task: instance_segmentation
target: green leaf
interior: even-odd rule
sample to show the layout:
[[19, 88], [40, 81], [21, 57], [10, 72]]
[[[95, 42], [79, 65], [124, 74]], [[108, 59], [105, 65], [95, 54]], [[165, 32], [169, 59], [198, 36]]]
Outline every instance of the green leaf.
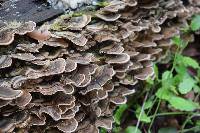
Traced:
[[145, 104], [144, 106], [144, 110], [151, 108], [153, 105], [153, 101], [152, 100], [148, 100]]
[[114, 127], [112, 130], [113, 133], [120, 133], [122, 129], [121, 127]]
[[197, 68], [199, 68], [199, 65], [197, 61], [189, 57], [187, 57], [183, 56], [182, 61], [185, 66], [189, 66], [196, 69]]
[[170, 86], [169, 90], [174, 93], [174, 94], [179, 95], [179, 93], [176, 88], [175, 86]]
[[149, 85], [153, 85], [154, 84], [154, 80], [150, 78], [149, 77], [146, 81]]
[[132, 126], [130, 126], [126, 128], [125, 133], [143, 133], [139, 130], [141, 129], [136, 128], [138, 127]]
[[180, 36], [175, 36], [172, 38], [172, 42], [176, 45], [182, 48], [186, 46], [187, 44], [185, 41], [180, 38]]
[[180, 97], [174, 96], [173, 96], [169, 99], [168, 100], [168, 101], [172, 107], [174, 107], [176, 109], [183, 111], [194, 111], [194, 110], [199, 108], [199, 107], [198, 103], [195, 103], [189, 100], [184, 99]]
[[165, 71], [162, 75], [162, 87], [167, 88], [169, 88], [172, 84], [173, 86], [173, 76], [171, 72], [172, 71]]
[[[182, 63], [180, 64], [179, 65], [175, 67], [175, 69], [178, 74], [176, 76], [178, 75], [180, 79], [184, 77], [188, 72], [187, 71], [187, 67]], [[182, 60], [182, 59], [181, 58], [181, 60]]]
[[116, 111], [114, 115], [115, 122], [119, 125], [120, 125], [120, 123], [122, 116], [124, 112], [128, 107], [128, 105], [126, 104], [122, 104], [124, 105], [120, 105], [118, 109]]
[[159, 129], [158, 133], [178, 133], [177, 129], [172, 127], [166, 127], [168, 128], [163, 128]]
[[175, 45], [180, 46], [182, 43], [182, 41], [180, 37], [178, 36], [174, 36], [172, 39], [172, 41]]
[[[143, 109], [142, 115], [141, 112], [142, 110], [141, 110], [141, 107], [138, 107], [136, 111], [136, 116], [138, 118], [138, 120], [146, 123], [150, 123], [151, 121], [150, 117], [149, 118]], [[140, 116], [141, 115], [141, 116]], [[139, 118], [140, 117], [140, 118]]]
[[168, 79], [173, 77], [172, 73], [169, 71], [165, 71], [162, 75], [162, 81], [168, 80]]
[[195, 15], [191, 22], [190, 26], [192, 30], [192, 31], [196, 31], [200, 29], [200, 15], [196, 15], [196, 17]]
[[173, 82], [175, 83], [172, 83], [176, 86], [177, 86], [181, 83], [179, 82], [182, 82], [183, 78], [183, 76], [179, 74], [176, 74], [174, 77]]
[[191, 91], [194, 86], [195, 86], [196, 82], [194, 79], [188, 76], [186, 77], [185, 77], [181, 83], [179, 85], [178, 89], [181, 94], [186, 94]]
[[168, 100], [174, 95], [172, 92], [165, 88], [160, 88], [156, 93], [156, 95], [159, 99]]
[[177, 62], [180, 66], [179, 67], [182, 65], [186, 67], [191, 67], [196, 69], [199, 68], [199, 63], [195, 60], [189, 57], [188, 57], [181, 55], [177, 55]]
[[107, 132], [105, 128], [100, 128], [100, 133], [107, 133]]

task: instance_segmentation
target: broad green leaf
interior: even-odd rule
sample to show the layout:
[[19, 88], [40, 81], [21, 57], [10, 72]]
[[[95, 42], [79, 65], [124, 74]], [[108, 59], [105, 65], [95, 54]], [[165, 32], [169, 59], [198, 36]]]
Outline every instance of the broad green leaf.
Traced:
[[162, 81], [167, 80], [170, 78], [172, 78], [173, 75], [172, 74], [170, 71], [165, 71], [162, 75]]
[[114, 115], [115, 122], [119, 125], [120, 125], [120, 123], [122, 116], [124, 112], [128, 107], [128, 105], [126, 104], [122, 104], [124, 105], [120, 105], [118, 109], [116, 111]]
[[192, 90], [192, 89], [195, 85], [196, 81], [192, 78], [188, 76], [186, 77], [185, 77], [181, 83], [179, 85], [178, 89], [181, 94], [186, 94]]
[[148, 100], [145, 104], [144, 106], [144, 110], [151, 108], [153, 105], [153, 101], [152, 100]]
[[[182, 63], [177, 66], [175, 68], [176, 71], [180, 77], [178, 78], [183, 78], [188, 72], [187, 71], [187, 67]], [[181, 58], [181, 60], [182, 60], [182, 59]]]
[[191, 22], [190, 26], [192, 30], [192, 31], [196, 31], [200, 29], [200, 15], [196, 15], [196, 17], [195, 15]]
[[105, 128], [100, 128], [100, 133], [107, 133], [107, 132]]
[[178, 36], [174, 36], [172, 39], [172, 41], [175, 45], [180, 46], [182, 43], [182, 41], [180, 37]]
[[172, 42], [176, 45], [183, 48], [184, 47], [188, 44], [183, 40], [179, 37], [181, 36], [175, 36], [172, 38]]
[[173, 127], [166, 127], [168, 128], [163, 128], [159, 129], [158, 133], [178, 133], [177, 129]]
[[[141, 111], [141, 107], [138, 107], [136, 111], [136, 116], [138, 119], [139, 120], [146, 123], [150, 123], [151, 121], [150, 116], [149, 118], [143, 109], [142, 115], [141, 113], [142, 109]], [[139, 119], [139, 117], [140, 117], [140, 118]]]
[[183, 111], [194, 111], [194, 110], [199, 108], [199, 107], [198, 103], [195, 103], [189, 100], [187, 100], [183, 98], [175, 96], [173, 96], [169, 99], [168, 100], [168, 101], [172, 107], [174, 107], [176, 109]]
[[152, 78], [148, 78], [146, 81], [149, 85], [153, 85], [154, 84], [154, 80]]
[[162, 75], [162, 87], [169, 88], [172, 84], [173, 86], [173, 76], [171, 72], [169, 71], [165, 71]]
[[170, 88], [169, 88], [171, 92], [172, 92], [177, 95], [179, 94], [179, 93], [176, 88], [175, 86], [170, 86]]
[[121, 127], [114, 127], [112, 130], [113, 133], [120, 133], [122, 129]]
[[183, 79], [183, 75], [178, 74], [174, 76], [173, 80], [173, 84], [176, 86], [178, 86]]
[[165, 88], [160, 88], [156, 93], [156, 95], [159, 99], [168, 100], [173, 96], [173, 93], [167, 89]]
[[138, 127], [132, 126], [130, 126], [126, 128], [125, 133], [143, 133], [139, 130], [141, 129], [136, 128]]
[[185, 55], [182, 59], [182, 61], [185, 66], [189, 66], [196, 69], [197, 68], [199, 68], [199, 65], [197, 61], [189, 57], [185, 57]]

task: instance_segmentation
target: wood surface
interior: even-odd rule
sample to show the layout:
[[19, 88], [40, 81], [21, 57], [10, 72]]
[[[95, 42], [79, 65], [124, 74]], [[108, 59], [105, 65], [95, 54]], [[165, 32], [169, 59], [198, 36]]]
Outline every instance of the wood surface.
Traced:
[[0, 20], [7, 21], [19, 20], [20, 21], [33, 21], [37, 23], [39, 23], [38, 24], [51, 19], [63, 13], [63, 10], [58, 10], [54, 9], [46, 4], [43, 0], [0, 0]]

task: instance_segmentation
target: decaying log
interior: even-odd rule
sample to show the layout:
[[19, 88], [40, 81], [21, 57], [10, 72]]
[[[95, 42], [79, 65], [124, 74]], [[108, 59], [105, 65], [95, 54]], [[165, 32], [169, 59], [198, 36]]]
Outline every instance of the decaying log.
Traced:
[[29, 21], [33, 21], [37, 23], [41, 23], [59, 15], [63, 13], [63, 11], [54, 9], [45, 4], [44, 1], [40, 0], [4, 0], [2, 1], [0, 0], [0, 20], [7, 21], [12, 20]]

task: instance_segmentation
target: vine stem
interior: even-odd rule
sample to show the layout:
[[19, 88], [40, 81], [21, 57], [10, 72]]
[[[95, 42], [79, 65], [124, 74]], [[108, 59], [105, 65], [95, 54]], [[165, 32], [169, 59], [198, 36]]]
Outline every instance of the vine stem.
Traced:
[[148, 129], [148, 131], [149, 133], [152, 126], [154, 121], [159, 108], [161, 103], [161, 99], [159, 99], [156, 109], [153, 116], [152, 120]]
[[[157, 116], [155, 117], [160, 116], [173, 115], [178, 115], [185, 114], [189, 114], [186, 112], [167, 112], [163, 113], [159, 113], [155, 115]], [[154, 117], [154, 115], [148, 117], [150, 117], [150, 118]]]
[[196, 116], [200, 116], [200, 114], [196, 114], [196, 113], [192, 115], [186, 119], [181, 128], [181, 129], [180, 133], [183, 133], [184, 129], [186, 125], [189, 121], [190, 120], [194, 117]]
[[138, 133], [137, 132], [140, 122], [141, 117], [143, 113], [145, 104], [149, 94], [149, 92], [147, 92], [145, 96], [144, 101], [142, 106], [141, 111], [139, 115], [138, 120], [136, 125], [136, 129], [135, 129], [134, 133]]
[[194, 131], [194, 130], [198, 129], [198, 131], [200, 131], [199, 126], [196, 126], [188, 129], [185, 129], [177, 132], [180, 133], [186, 133], [190, 131]]

